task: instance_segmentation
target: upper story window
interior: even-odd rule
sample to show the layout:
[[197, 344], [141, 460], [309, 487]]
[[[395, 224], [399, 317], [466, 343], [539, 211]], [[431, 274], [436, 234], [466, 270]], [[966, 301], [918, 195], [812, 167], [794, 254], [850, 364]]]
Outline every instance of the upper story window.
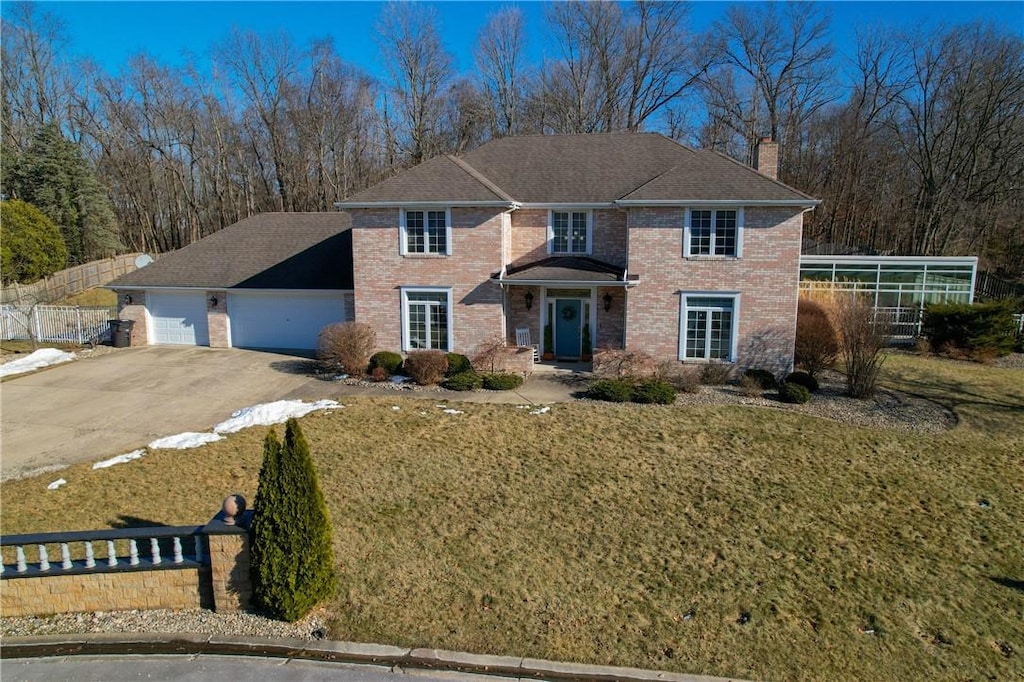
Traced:
[[450, 255], [450, 215], [448, 210], [407, 210], [403, 211], [402, 228], [402, 254], [423, 254]]
[[735, 209], [690, 209], [689, 214], [684, 249], [685, 256], [712, 256], [739, 257], [741, 249], [742, 211]]
[[552, 210], [550, 216], [549, 251], [553, 254], [588, 254], [591, 250], [591, 224], [590, 211], [564, 211]]

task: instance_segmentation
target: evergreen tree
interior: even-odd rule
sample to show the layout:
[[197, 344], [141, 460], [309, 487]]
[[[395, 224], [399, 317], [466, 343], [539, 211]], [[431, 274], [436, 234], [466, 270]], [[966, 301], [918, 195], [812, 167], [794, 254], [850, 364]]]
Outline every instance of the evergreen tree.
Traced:
[[116, 222], [109, 199], [78, 145], [65, 139], [56, 123], [51, 122], [44, 125], [37, 133], [30, 147], [17, 160], [6, 179], [8, 184], [4, 189], [14, 197], [35, 205], [60, 228], [71, 263], [78, 264], [113, 255], [121, 246]]
[[251, 533], [251, 561], [254, 595], [257, 606], [274, 617], [292, 622], [300, 619], [319, 603], [330, 597], [334, 590], [336, 578], [329, 517], [307, 442], [297, 421], [288, 419], [283, 447], [272, 428], [265, 439], [263, 464], [260, 473]]
[[55, 224], [35, 206], [19, 200], [9, 200], [0, 203], [0, 273], [4, 282], [31, 283], [65, 267], [67, 260], [67, 251], [59, 230]]

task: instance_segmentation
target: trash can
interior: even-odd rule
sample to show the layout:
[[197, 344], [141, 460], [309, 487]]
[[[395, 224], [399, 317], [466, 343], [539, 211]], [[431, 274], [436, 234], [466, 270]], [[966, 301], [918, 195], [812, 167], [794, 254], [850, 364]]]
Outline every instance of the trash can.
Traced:
[[111, 336], [112, 347], [121, 348], [130, 347], [131, 343], [131, 331], [134, 324], [134, 320], [126, 320], [115, 319], [108, 320]]

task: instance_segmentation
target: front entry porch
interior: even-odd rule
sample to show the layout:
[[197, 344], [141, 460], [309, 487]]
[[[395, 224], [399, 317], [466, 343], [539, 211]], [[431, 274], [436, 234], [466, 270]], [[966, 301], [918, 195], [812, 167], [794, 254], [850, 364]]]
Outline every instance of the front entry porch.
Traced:
[[525, 337], [539, 352], [541, 363], [582, 363], [588, 366], [596, 348], [623, 348], [625, 334], [627, 287], [638, 285], [638, 280], [628, 278], [623, 268], [584, 257], [553, 257], [502, 272], [495, 279], [505, 290], [506, 336], [511, 344]]

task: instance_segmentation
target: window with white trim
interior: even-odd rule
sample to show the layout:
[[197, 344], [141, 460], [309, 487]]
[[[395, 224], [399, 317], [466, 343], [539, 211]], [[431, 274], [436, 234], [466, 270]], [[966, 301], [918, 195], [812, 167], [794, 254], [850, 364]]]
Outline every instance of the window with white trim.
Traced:
[[735, 209], [690, 209], [688, 217], [685, 251], [685, 256], [715, 256], [738, 257], [740, 253], [742, 222], [742, 211]]
[[403, 307], [404, 351], [419, 350], [434, 350], [449, 351], [451, 343], [451, 299], [449, 291], [432, 289], [402, 289]]
[[736, 296], [684, 295], [682, 299], [682, 307], [680, 337], [680, 360], [734, 361], [736, 330]]
[[586, 211], [563, 211], [553, 210], [550, 214], [550, 254], [586, 254], [591, 252], [591, 226], [590, 213]]
[[417, 210], [403, 210], [402, 223], [402, 254], [427, 254], [450, 255], [450, 218], [448, 210]]

